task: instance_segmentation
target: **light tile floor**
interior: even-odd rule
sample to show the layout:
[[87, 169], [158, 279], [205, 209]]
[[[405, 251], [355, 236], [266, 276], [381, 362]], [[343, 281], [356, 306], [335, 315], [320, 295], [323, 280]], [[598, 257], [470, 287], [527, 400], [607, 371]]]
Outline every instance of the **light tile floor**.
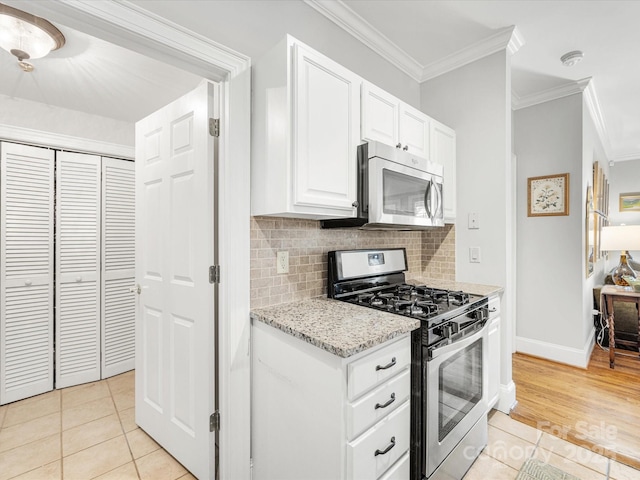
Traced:
[[489, 416], [489, 430], [488, 445], [465, 476], [463, 480], [514, 480], [525, 461], [531, 457], [539, 459], [583, 480], [640, 480], [640, 471], [610, 459], [590, 450], [583, 448], [519, 422], [500, 412], [493, 410]]
[[167, 453], [134, 423], [134, 371], [101, 381], [54, 391], [0, 407], [0, 480], [14, 479], [27, 480], [87, 480], [96, 478], [102, 480], [184, 480], [193, 479], [186, 469]]
[[[134, 423], [134, 371], [105, 380], [51, 392], [0, 407], [0, 480], [16, 479], [25, 480], [87, 480], [91, 479], [110, 480], [187, 480], [195, 478]], [[513, 480], [526, 459], [532, 457], [540, 459], [584, 480], [640, 480], [639, 471], [514, 420], [500, 412], [492, 411], [489, 418], [489, 434], [488, 445], [465, 476], [463, 480]]]

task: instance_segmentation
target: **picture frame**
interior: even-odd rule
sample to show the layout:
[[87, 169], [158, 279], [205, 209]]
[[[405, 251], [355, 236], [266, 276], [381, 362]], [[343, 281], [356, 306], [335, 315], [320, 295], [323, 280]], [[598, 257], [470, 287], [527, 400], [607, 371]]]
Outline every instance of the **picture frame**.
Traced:
[[632, 193], [621, 193], [619, 197], [619, 212], [636, 212], [640, 211], [640, 192], [636, 192]]
[[585, 210], [586, 214], [585, 223], [585, 268], [586, 278], [589, 278], [594, 272], [594, 266], [595, 260], [594, 255], [595, 233], [595, 220], [593, 200], [593, 188], [589, 185], [587, 186], [586, 201], [586, 206]]
[[545, 216], [565, 216], [569, 215], [569, 173], [534, 177], [528, 178], [528, 217]]

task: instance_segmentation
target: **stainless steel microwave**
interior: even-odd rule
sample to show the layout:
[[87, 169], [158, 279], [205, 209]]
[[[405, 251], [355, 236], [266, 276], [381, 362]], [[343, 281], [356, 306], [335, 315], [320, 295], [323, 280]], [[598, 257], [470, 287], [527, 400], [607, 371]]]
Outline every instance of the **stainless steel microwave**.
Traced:
[[374, 229], [413, 230], [444, 226], [443, 193], [443, 166], [379, 142], [369, 142], [358, 147], [358, 187], [357, 214], [355, 218], [335, 219], [321, 221], [322, 228], [358, 227], [364, 229]]

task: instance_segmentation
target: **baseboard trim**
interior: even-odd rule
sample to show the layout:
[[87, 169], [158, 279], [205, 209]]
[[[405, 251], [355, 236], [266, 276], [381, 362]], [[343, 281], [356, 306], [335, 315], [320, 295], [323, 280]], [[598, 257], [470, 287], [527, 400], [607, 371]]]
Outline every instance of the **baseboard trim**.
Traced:
[[562, 363], [586, 369], [594, 346], [595, 329], [592, 328], [589, 336], [582, 349], [579, 349], [523, 337], [516, 337], [516, 351], [522, 353], [527, 354]]
[[494, 407], [496, 409], [508, 415], [514, 407], [516, 403], [516, 387], [514, 382], [511, 381], [507, 384], [500, 384], [500, 393], [498, 401]]

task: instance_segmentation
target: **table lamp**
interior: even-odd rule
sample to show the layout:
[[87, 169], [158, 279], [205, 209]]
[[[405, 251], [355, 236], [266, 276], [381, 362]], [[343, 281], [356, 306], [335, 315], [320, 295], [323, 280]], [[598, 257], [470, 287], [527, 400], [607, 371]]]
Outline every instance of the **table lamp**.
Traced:
[[620, 263], [612, 273], [613, 282], [617, 285], [628, 286], [628, 282], [622, 277], [627, 276], [634, 278], [638, 277], [636, 273], [627, 262], [627, 250], [640, 250], [640, 225], [622, 225], [620, 226], [603, 226], [601, 234], [601, 250], [616, 251], [621, 251]]

